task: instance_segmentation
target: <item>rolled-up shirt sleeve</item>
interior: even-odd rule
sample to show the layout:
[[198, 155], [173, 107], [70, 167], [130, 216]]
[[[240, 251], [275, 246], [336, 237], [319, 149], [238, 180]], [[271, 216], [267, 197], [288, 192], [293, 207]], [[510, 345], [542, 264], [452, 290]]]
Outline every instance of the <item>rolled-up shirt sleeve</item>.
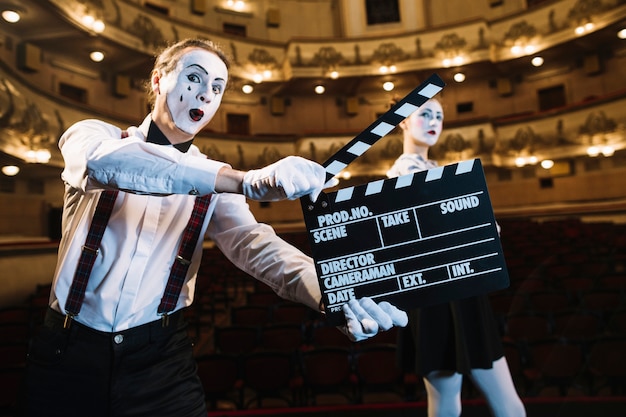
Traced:
[[112, 125], [96, 120], [84, 120], [71, 126], [60, 138], [59, 146], [65, 162], [65, 166], [62, 176], [63, 180], [72, 187], [88, 191], [112, 188], [136, 193], [155, 194], [196, 194], [203, 195], [215, 192], [215, 181], [219, 170], [228, 164], [208, 159], [194, 147], [184, 153], [171, 146], [166, 146], [145, 142], [145, 136], [136, 128], [129, 128], [129, 137], [121, 139], [122, 130]]
[[314, 265], [313, 260], [298, 249], [281, 239], [269, 225], [258, 223], [249, 209], [244, 196], [229, 194], [221, 194], [207, 232], [209, 238], [213, 240], [219, 248], [231, 262], [248, 274], [258, 279], [270, 287], [282, 298], [304, 304], [317, 311], [322, 297]]

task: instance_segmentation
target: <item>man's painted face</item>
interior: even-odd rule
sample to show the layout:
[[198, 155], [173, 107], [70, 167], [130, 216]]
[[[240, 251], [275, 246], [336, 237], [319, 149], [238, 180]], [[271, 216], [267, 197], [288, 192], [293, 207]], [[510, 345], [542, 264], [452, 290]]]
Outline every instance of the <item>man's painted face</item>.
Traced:
[[194, 48], [183, 54], [175, 69], [160, 79], [160, 92], [166, 94], [167, 107], [174, 123], [180, 130], [189, 134], [195, 135], [211, 120], [220, 105], [223, 93], [227, 83], [228, 73], [226, 65], [215, 53], [199, 48]]
[[408, 130], [413, 140], [420, 143], [428, 146], [432, 146], [436, 144], [442, 131], [443, 123], [443, 112], [441, 104], [435, 100], [429, 100], [414, 112], [406, 121]]

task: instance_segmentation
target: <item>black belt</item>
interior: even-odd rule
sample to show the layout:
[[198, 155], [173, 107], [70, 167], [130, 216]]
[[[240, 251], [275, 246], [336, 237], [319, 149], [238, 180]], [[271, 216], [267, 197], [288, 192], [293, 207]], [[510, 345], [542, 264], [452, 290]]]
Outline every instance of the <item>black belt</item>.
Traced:
[[116, 344], [139, 344], [169, 336], [186, 325], [186, 321], [184, 315], [184, 308], [168, 315], [169, 320], [165, 322], [161, 319], [131, 328], [115, 332], [106, 332], [93, 329], [74, 320], [69, 328], [64, 327], [66, 316], [51, 308], [48, 308], [44, 320], [44, 326], [51, 329], [66, 331], [70, 334], [74, 334], [78, 337], [90, 339], [94, 341], [108, 342], [112, 341]]

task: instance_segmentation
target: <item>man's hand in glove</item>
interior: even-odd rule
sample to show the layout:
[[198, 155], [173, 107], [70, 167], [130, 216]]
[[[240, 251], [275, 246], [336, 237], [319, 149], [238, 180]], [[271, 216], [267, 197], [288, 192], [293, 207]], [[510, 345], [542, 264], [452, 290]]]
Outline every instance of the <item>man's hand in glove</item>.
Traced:
[[357, 342], [373, 337], [380, 331], [386, 331], [395, 326], [405, 327], [408, 322], [408, 318], [407, 313], [384, 301], [377, 304], [370, 298], [364, 297], [358, 300], [354, 299], [343, 305], [343, 309], [346, 320], [346, 324], [342, 326], [338, 326], [339, 330], [348, 336], [350, 340]]
[[310, 193], [311, 201], [315, 202], [323, 189], [336, 185], [338, 180], [331, 180], [326, 184], [326, 171], [321, 165], [307, 159], [295, 156], [289, 156], [261, 169], [248, 171], [243, 177], [243, 194], [250, 199], [260, 201], [276, 201], [286, 199], [294, 200]]

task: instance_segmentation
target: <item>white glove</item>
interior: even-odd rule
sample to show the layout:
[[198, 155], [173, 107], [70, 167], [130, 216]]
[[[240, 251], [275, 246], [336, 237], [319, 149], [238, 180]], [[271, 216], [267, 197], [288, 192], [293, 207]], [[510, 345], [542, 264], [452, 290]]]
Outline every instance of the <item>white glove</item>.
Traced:
[[309, 194], [314, 203], [323, 189], [336, 185], [337, 181], [331, 180], [325, 185], [326, 171], [320, 164], [301, 157], [289, 156], [261, 169], [248, 171], [244, 176], [243, 183], [243, 194], [250, 199], [260, 201], [277, 201], [285, 199], [293, 200]]
[[364, 297], [358, 300], [354, 299], [343, 305], [343, 309], [346, 320], [346, 324], [338, 327], [340, 331], [347, 335], [349, 339], [355, 342], [361, 341], [374, 336], [380, 331], [388, 330], [395, 326], [405, 327], [408, 323], [408, 317], [406, 313], [385, 301], [377, 304], [370, 298]]

